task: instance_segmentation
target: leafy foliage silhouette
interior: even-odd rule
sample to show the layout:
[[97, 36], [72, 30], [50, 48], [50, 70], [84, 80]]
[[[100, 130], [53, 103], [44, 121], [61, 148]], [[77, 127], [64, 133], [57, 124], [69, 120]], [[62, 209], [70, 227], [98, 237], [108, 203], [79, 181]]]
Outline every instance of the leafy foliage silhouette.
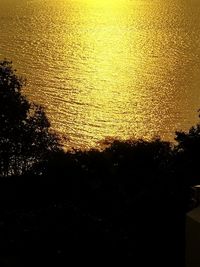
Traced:
[[35, 166], [46, 161], [50, 153], [57, 151], [60, 149], [58, 137], [50, 131], [50, 124], [45, 114], [43, 107], [40, 106], [34, 103], [30, 103], [22, 93], [22, 89], [25, 84], [25, 80], [17, 76], [16, 71], [13, 69], [12, 62], [5, 60], [0, 61], [0, 176], [4, 177], [14, 175], [21, 175], [34, 168], [38, 175], [42, 170]]
[[182, 177], [182, 181], [184, 178], [184, 181], [187, 187], [190, 186], [200, 183], [199, 172], [199, 166], [200, 160], [199, 162], [200, 140], [200, 124], [199, 121], [196, 125], [191, 127], [188, 132], [184, 132], [182, 131], [176, 132], [176, 135], [175, 140], [177, 141], [177, 145], [176, 145], [174, 150], [175, 156], [175, 160], [174, 164], [176, 164], [175, 168], [180, 174], [177, 176]]
[[[184, 251], [185, 213], [188, 209], [189, 187], [200, 182], [199, 177], [200, 123], [190, 129], [188, 133], [182, 132], [176, 132], [176, 138], [177, 144], [173, 145], [158, 138], [151, 141], [137, 140], [114, 140], [108, 143], [102, 151], [97, 150], [64, 152], [60, 147], [58, 137], [50, 131], [50, 124], [41, 106], [29, 102], [22, 93], [22, 89], [25, 84], [24, 80], [17, 76], [11, 62], [5, 61], [0, 61], [0, 177], [14, 176], [7, 179], [0, 179], [0, 209], [5, 212], [0, 213], [0, 231], [12, 233], [9, 238], [5, 235], [0, 241], [0, 247], [5, 249], [9, 257], [16, 254], [11, 249], [12, 245], [5, 246], [9, 240], [15, 240], [18, 250], [20, 266], [30, 265], [29, 259], [34, 258], [33, 266], [37, 265], [41, 257], [45, 264], [54, 262], [56, 266], [68, 265], [69, 259], [82, 258], [86, 263], [90, 257], [93, 266], [96, 259], [102, 258], [104, 262], [107, 258], [119, 260], [127, 259], [135, 265], [138, 259], [143, 267], [151, 263], [156, 266], [184, 266]], [[0, 262], [4, 251], [0, 251]], [[32, 175], [41, 173], [42, 176]]]

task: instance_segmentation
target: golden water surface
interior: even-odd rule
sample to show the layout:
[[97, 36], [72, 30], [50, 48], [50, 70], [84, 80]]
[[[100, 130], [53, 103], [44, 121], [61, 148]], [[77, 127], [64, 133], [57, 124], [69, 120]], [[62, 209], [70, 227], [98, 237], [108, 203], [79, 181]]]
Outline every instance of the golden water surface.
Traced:
[[200, 106], [200, 1], [196, 0], [62, 0], [0, 0], [0, 59], [7, 58], [12, 60], [19, 73], [27, 78], [28, 84], [24, 92], [29, 99], [45, 106], [47, 114], [54, 129], [65, 138], [64, 145], [82, 148], [96, 146], [99, 141], [107, 137], [130, 138], [150, 138], [158, 134], [164, 139], [173, 140], [175, 130], [186, 130], [193, 124], [197, 122], [197, 111]]

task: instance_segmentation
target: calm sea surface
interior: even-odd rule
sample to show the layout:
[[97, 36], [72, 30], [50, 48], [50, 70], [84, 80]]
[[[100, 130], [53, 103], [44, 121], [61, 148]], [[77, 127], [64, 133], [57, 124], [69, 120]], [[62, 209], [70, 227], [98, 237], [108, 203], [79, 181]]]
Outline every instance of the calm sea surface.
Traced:
[[107, 137], [113, 137], [126, 138], [137, 137], [149, 138], [158, 135], [167, 140], [173, 140], [175, 130], [186, 130], [198, 120], [197, 111], [200, 107], [200, 0], [68, 0], [0, 0], [0, 59], [6, 58], [12, 60], [19, 74], [27, 78], [28, 84], [24, 91], [29, 99], [45, 106], [47, 114], [55, 130], [64, 137], [70, 138], [64, 145], [84, 148], [94, 146], [101, 140]]

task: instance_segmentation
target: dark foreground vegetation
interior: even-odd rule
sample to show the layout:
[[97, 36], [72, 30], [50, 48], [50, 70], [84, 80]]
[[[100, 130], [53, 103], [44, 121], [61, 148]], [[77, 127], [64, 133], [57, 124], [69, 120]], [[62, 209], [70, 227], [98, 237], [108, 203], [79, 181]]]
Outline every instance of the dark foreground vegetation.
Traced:
[[28, 102], [21, 92], [24, 81], [16, 75], [11, 63], [3, 60], [0, 64], [0, 266], [47, 266], [51, 264], [55, 266], [74, 266], [78, 264], [86, 264], [94, 267], [99, 264], [112, 265], [118, 263], [124, 266], [184, 266], [184, 252], [185, 214], [191, 207], [189, 191], [191, 186], [199, 182], [200, 125], [194, 127], [187, 133], [180, 132], [176, 134], [176, 145], [156, 139], [149, 142], [142, 140], [132, 141], [113, 141], [102, 151], [93, 150], [64, 152], [59, 144], [59, 138], [50, 131], [50, 125], [42, 107]]

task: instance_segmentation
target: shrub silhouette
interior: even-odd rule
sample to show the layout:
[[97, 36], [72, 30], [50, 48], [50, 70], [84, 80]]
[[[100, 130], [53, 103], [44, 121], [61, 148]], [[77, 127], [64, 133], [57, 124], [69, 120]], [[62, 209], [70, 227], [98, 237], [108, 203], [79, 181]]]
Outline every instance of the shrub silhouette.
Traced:
[[[50, 131], [50, 124], [41, 106], [29, 102], [21, 92], [26, 82], [16, 75], [16, 71], [12, 67], [12, 63], [7, 61], [0, 61], [0, 177], [15, 176], [8, 179], [0, 179], [0, 208], [4, 213], [0, 214], [1, 224], [1, 230], [11, 232], [10, 239], [15, 239], [21, 257], [20, 261], [25, 262], [24, 266], [30, 265], [29, 258], [35, 258], [34, 267], [41, 255], [45, 263], [55, 261], [56, 266], [62, 266], [68, 263], [70, 256], [74, 261], [75, 256], [86, 261], [90, 258], [93, 262], [98, 258], [105, 260], [108, 255], [110, 259], [128, 259], [135, 263], [139, 258], [141, 267], [151, 263], [155, 266], [169, 266], [173, 260], [175, 266], [183, 266], [184, 242], [184, 216], [188, 199], [188, 188], [192, 184], [191, 177], [198, 177], [199, 170], [200, 126], [192, 127], [188, 133], [179, 132], [176, 137], [177, 145], [157, 139], [151, 141], [137, 140], [129, 140], [125, 141], [113, 140], [102, 151], [94, 150], [65, 152], [61, 150], [58, 137]], [[6, 249], [9, 256], [13, 254], [8, 244], [9, 238], [5, 235], [0, 241], [0, 246]], [[44, 174], [38, 177], [26, 174], [40, 174]], [[2, 217], [6, 223], [3, 227]]]
[[[30, 103], [22, 94], [21, 90], [25, 84], [24, 80], [16, 75], [16, 71], [12, 68], [12, 62], [11, 62], [5, 60], [0, 62], [0, 176], [4, 177], [14, 175], [22, 175], [38, 164], [46, 161], [50, 153], [59, 150], [59, 141], [57, 136], [50, 131], [50, 124], [45, 114], [43, 107], [40, 106], [34, 103]], [[41, 169], [35, 168], [35, 172], [41, 172]]]
[[191, 127], [188, 132], [179, 131], [181, 132], [176, 132], [176, 136], [175, 140], [177, 141], [177, 144], [175, 148], [175, 159], [176, 169], [180, 174], [178, 175], [184, 179], [185, 186], [189, 186], [200, 183], [199, 174], [199, 162], [200, 140], [200, 123], [195, 124], [197, 125]]

